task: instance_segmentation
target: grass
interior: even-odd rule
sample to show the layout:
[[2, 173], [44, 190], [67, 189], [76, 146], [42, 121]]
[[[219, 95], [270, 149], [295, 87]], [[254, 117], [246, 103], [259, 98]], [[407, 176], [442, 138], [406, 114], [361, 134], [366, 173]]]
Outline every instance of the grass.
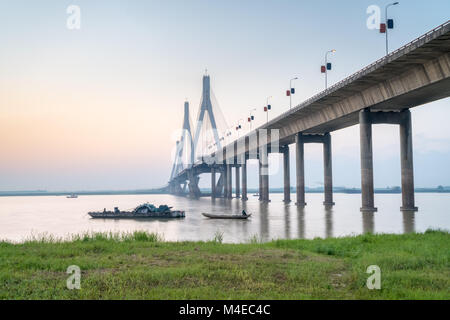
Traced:
[[[0, 299], [450, 299], [450, 233], [443, 231], [428, 231], [423, 234], [389, 235], [375, 235], [369, 234], [353, 237], [306, 240], [279, 240], [262, 244], [255, 235], [247, 244], [223, 244], [223, 233], [217, 232], [214, 239], [209, 242], [164, 242], [160, 235], [138, 232], [129, 234], [101, 233], [77, 235], [65, 240], [53, 238], [48, 236], [31, 238], [19, 245], [0, 241]], [[370, 275], [365, 272], [369, 265], [378, 265], [381, 269], [381, 290], [368, 290], [365, 283]], [[71, 264], [81, 267], [81, 290], [68, 290], [65, 283], [69, 276], [66, 271]]]

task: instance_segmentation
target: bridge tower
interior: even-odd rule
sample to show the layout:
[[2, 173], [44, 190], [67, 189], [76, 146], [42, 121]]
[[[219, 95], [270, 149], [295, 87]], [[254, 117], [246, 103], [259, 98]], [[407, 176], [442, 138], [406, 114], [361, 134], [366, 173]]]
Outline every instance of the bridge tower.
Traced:
[[[222, 126], [224, 121], [223, 116], [219, 109], [214, 109], [211, 97], [211, 89], [210, 76], [206, 73], [203, 78], [202, 96], [194, 135], [193, 136], [189, 119], [189, 105], [187, 101], [185, 104], [185, 110], [182, 135], [181, 140], [177, 142], [176, 154], [169, 182], [169, 192], [173, 194], [185, 194], [184, 190], [188, 186], [190, 196], [196, 198], [200, 197], [201, 193], [198, 184], [200, 174], [210, 170], [215, 182], [216, 173], [221, 174], [216, 184], [212, 187], [213, 197], [221, 195], [224, 183], [223, 174], [223, 168], [214, 164], [209, 165], [204, 162], [206, 161], [196, 162], [201, 159], [196, 157], [201, 139], [202, 132], [205, 133], [207, 129], [212, 131], [207, 133], [212, 139], [217, 150], [221, 150], [223, 138], [220, 138], [218, 125]], [[213, 113], [215, 110], [219, 113], [219, 117]], [[184, 182], [184, 189], [180, 188]]]
[[203, 127], [203, 123], [205, 120], [205, 114], [207, 118], [206, 121], [209, 120], [212, 128], [214, 137], [214, 141], [217, 147], [217, 151], [221, 149], [221, 143], [218, 131], [217, 122], [213, 111], [211, 99], [211, 95], [210, 76], [206, 74], [203, 78], [203, 83], [202, 98], [200, 108], [199, 116], [197, 120], [197, 125], [195, 134], [194, 139], [194, 149], [196, 152], [197, 148], [201, 131]]
[[187, 100], [184, 104], [184, 115], [181, 138], [178, 142], [177, 140], [175, 158], [171, 173], [169, 185], [170, 192], [176, 194], [180, 194], [184, 193], [184, 188], [181, 188], [180, 183], [176, 178], [180, 172], [184, 170], [183, 160], [187, 160], [189, 162], [188, 165], [191, 166], [194, 162], [194, 146], [192, 138], [192, 133], [190, 121], [189, 103]]
[[[195, 135], [193, 137], [193, 157], [194, 159], [197, 152], [201, 133], [205, 128], [208, 121], [211, 127], [215, 145], [217, 147], [216, 151], [221, 149], [221, 143], [216, 118], [214, 114], [211, 96], [211, 89], [210, 76], [206, 73], [203, 78], [202, 96], [199, 113], [196, 125]], [[198, 186], [199, 178], [195, 171], [195, 159], [192, 163], [192, 169], [188, 171], [189, 189], [189, 193], [191, 197], [197, 198], [202, 195]], [[212, 187], [212, 196], [215, 197], [221, 190], [223, 179], [221, 175], [217, 186]], [[215, 179], [215, 169], [211, 168], [212, 177]]]

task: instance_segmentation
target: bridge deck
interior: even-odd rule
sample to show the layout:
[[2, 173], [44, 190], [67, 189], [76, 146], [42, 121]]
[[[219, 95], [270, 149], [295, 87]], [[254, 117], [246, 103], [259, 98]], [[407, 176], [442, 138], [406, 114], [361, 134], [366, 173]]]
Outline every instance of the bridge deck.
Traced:
[[[262, 126], [256, 129], [280, 129], [280, 145], [293, 143], [295, 135], [299, 132], [315, 134], [322, 134], [358, 124], [358, 111], [368, 108], [378, 111], [399, 111], [406, 108], [410, 108], [450, 96], [450, 20], [443, 24], [339, 82], [328, 89], [314, 96]], [[235, 142], [226, 147], [229, 151], [235, 149], [238, 155], [248, 152], [248, 145]], [[182, 171], [177, 178], [186, 177], [186, 172]], [[241, 141], [254, 132], [238, 139]], [[245, 145], [245, 150], [238, 149]], [[223, 153], [224, 148], [217, 152]]]
[[450, 21], [447, 22], [380, 59], [304, 102], [287, 112], [283, 114], [257, 129], [281, 129], [280, 136], [282, 142], [288, 143], [293, 141], [293, 135], [298, 132], [311, 133], [325, 133], [351, 126], [358, 123], [358, 111], [365, 108], [369, 107], [373, 110], [391, 111], [414, 107], [446, 97], [450, 96]]

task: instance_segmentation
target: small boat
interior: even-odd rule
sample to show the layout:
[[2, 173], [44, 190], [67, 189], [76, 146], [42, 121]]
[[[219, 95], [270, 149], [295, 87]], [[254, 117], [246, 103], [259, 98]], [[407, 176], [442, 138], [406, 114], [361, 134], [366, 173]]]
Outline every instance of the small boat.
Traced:
[[132, 211], [120, 211], [117, 207], [112, 211], [106, 211], [106, 210], [99, 212], [89, 212], [88, 214], [94, 219], [142, 219], [157, 218], [162, 219], [181, 218], [185, 218], [185, 211], [171, 211], [172, 207], [169, 207], [165, 205], [162, 205], [158, 208], [151, 204], [146, 203], [137, 207]]
[[78, 198], [78, 195], [74, 194], [70, 194], [72, 195], [68, 195], [67, 198], [70, 199], [74, 199]]
[[202, 213], [202, 215], [208, 218], [213, 219], [234, 219], [245, 220], [252, 216], [250, 215], [252, 214], [246, 214], [244, 210], [243, 214], [237, 215], [239, 214], [231, 215], [212, 214], [204, 213]]

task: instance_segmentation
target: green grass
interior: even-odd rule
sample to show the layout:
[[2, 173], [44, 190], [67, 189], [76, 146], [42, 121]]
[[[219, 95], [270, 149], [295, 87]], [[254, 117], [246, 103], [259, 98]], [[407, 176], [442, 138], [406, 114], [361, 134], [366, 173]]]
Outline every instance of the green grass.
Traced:
[[[20, 244], [0, 242], [0, 299], [450, 299], [450, 233], [442, 231], [428, 231], [423, 234], [391, 235], [374, 235], [370, 234], [354, 237], [306, 240], [280, 240], [262, 244], [254, 238], [246, 244], [223, 244], [220, 232], [209, 242], [164, 242], [159, 235], [138, 232], [127, 234], [88, 234], [73, 236], [65, 241], [49, 237], [35, 237]], [[378, 265], [381, 269], [382, 290], [368, 290], [366, 286], [368, 275], [365, 270], [371, 265]], [[81, 290], [70, 290], [66, 289], [67, 269], [71, 264], [81, 267]]]

